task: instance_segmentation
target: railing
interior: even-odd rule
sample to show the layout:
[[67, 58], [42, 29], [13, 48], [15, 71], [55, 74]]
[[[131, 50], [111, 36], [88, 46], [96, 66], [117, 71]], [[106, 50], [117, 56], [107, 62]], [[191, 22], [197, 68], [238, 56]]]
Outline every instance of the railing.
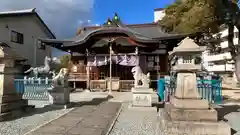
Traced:
[[67, 80], [72, 81], [86, 81], [87, 79], [87, 74], [85, 73], [70, 73], [69, 75], [69, 79]]
[[[70, 74], [69, 72], [69, 77], [68, 81], [88, 81], [88, 74], [86, 73], [75, 73], [71, 72]], [[92, 80], [95, 78], [97, 78], [96, 74], [94, 73], [90, 73], [89, 75], [89, 79]]]
[[134, 80], [120, 80], [120, 91], [131, 91], [131, 88], [134, 87]]
[[212, 55], [211, 54], [207, 55], [204, 56], [204, 61], [207, 61], [205, 62], [210, 61], [208, 62], [213, 61], [218, 61], [223, 60], [232, 59], [232, 57], [230, 53], [228, 52], [226, 52], [224, 53]]
[[107, 90], [107, 81], [105, 80], [90, 80], [90, 89], [94, 91], [97, 90], [103, 91]]
[[229, 64], [223, 65], [225, 64], [221, 65], [216, 65], [208, 66], [204, 67], [209, 71], [213, 71], [211, 72], [218, 71], [234, 71], [235, 65], [233, 64]]
[[[210, 80], [200, 79], [202, 80], [197, 80], [197, 85], [198, 91], [201, 97], [202, 98], [207, 100], [211, 103], [221, 103], [222, 101], [222, 84], [221, 80]], [[168, 77], [167, 79], [162, 79], [158, 80], [158, 94], [162, 101], [163, 100], [165, 102], [169, 102], [169, 97], [175, 94], [176, 88], [176, 79], [172, 77]]]
[[41, 78], [35, 79], [28, 79], [24, 78], [26, 79], [14, 79], [14, 82], [15, 88], [17, 92], [18, 93], [22, 95], [23, 99], [36, 100], [47, 100], [49, 99], [49, 95], [47, 90], [52, 86], [52, 79], [46, 79], [48, 78], [42, 79]]
[[[134, 86], [134, 80], [119, 80], [119, 83], [113, 83], [116, 81], [114, 80], [113, 79], [112, 84], [112, 90], [123, 91], [131, 91], [131, 88], [135, 87]], [[90, 80], [90, 89], [94, 91], [94, 90], [98, 90], [103, 91], [107, 90], [107, 82], [109, 81], [105, 80]], [[157, 80], [151, 80], [150, 87], [156, 89], [157, 87]], [[113, 88], [117, 88], [118, 86], [113, 86], [114, 85], [119, 85], [119, 86], [119, 89], [115, 89]]]

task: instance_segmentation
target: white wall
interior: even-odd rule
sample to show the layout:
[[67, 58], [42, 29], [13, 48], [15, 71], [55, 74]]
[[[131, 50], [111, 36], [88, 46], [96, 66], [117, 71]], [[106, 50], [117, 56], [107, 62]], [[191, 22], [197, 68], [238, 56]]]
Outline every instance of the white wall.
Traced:
[[[234, 63], [232, 63], [230, 62], [232, 57], [230, 53], [231, 52], [226, 51], [219, 54], [213, 55], [209, 54], [209, 51], [207, 50], [205, 51], [204, 51], [202, 55], [203, 59], [203, 66], [209, 71], [213, 71], [211, 72], [218, 71], [234, 71], [235, 69]], [[237, 34], [238, 31], [236, 27], [234, 29], [234, 38], [233, 40], [235, 45], [237, 45], [238, 41]], [[218, 33], [221, 33], [221, 38], [227, 38], [228, 34], [228, 30], [227, 28]], [[229, 48], [227, 39], [220, 43], [221, 48]], [[228, 60], [226, 64], [215, 64], [213, 63], [220, 62], [225, 63], [226, 60]], [[216, 34], [212, 35], [215, 36], [216, 36]], [[211, 63], [213, 64], [208, 64]]]
[[165, 15], [165, 14], [164, 10], [158, 10], [154, 11], [154, 22], [158, 22], [156, 21], [162, 20], [162, 19]]
[[[37, 37], [48, 38], [50, 38], [46, 33], [43, 28], [36, 16], [22, 16], [20, 17], [5, 17], [7, 18], [1, 17], [0, 20], [0, 41], [7, 43], [10, 46], [15, 49], [16, 52], [20, 55], [28, 59], [27, 63], [33, 65], [34, 63], [34, 48], [35, 42]], [[36, 63], [38, 66], [43, 64], [44, 58], [47, 55], [51, 55], [51, 48], [48, 46], [46, 46], [46, 50], [44, 50], [38, 49], [38, 45], [37, 48]], [[11, 31], [13, 30], [23, 34], [24, 38], [24, 44], [20, 44], [12, 42], [11, 41]]]

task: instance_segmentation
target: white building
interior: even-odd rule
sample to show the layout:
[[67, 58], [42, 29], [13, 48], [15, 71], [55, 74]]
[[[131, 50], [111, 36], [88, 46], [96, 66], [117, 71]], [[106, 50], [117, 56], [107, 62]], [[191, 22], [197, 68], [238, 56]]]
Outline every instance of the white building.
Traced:
[[154, 9], [154, 22], [158, 22], [156, 21], [163, 20], [161, 19], [165, 16], [165, 12], [163, 8], [156, 8], [158, 9]]
[[[228, 28], [224, 27], [226, 28], [222, 28], [222, 29], [219, 34], [220, 34], [221, 40], [222, 40], [220, 44], [221, 49], [220, 53], [216, 52], [211, 53], [209, 50], [207, 50], [204, 52], [203, 53], [203, 65], [207, 71], [218, 73], [222, 74], [220, 73], [226, 74], [224, 73], [229, 73], [231, 74], [235, 69], [235, 65], [231, 59], [232, 59], [232, 57], [229, 51], [228, 41], [227, 40], [228, 32]], [[238, 31], [236, 27], [234, 29], [234, 37], [233, 41], [236, 46], [238, 43]], [[213, 35], [216, 36], [217, 34]]]
[[8, 45], [21, 56], [27, 59], [27, 64], [33, 65], [34, 66], [38, 65], [36, 66], [42, 65], [45, 57], [47, 55], [51, 56], [51, 48], [48, 46], [41, 45], [41, 46], [37, 44], [38, 38], [55, 38], [54, 34], [53, 34], [36, 12], [35, 9], [28, 9], [26, 10], [12, 11], [4, 12], [0, 12], [0, 42], [6, 43]]

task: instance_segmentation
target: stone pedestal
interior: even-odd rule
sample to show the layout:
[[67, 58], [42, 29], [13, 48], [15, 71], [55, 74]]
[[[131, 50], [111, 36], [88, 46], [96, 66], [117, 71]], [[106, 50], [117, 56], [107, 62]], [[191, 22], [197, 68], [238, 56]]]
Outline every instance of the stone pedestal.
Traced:
[[[190, 120], [188, 121], [172, 120], [170, 116], [165, 112], [165, 114], [163, 111], [163, 116], [162, 114], [159, 123], [160, 121], [160, 128], [165, 134], [169, 134], [190, 135], [231, 135], [231, 130], [230, 126], [226, 123], [225, 122], [209, 121], [202, 120], [192, 121]], [[195, 114], [195, 112], [191, 113], [194, 114]], [[208, 114], [204, 115], [207, 116], [207, 115]]]
[[153, 89], [149, 88], [139, 87], [135, 87], [137, 88], [132, 88], [132, 90], [131, 90], [133, 95], [132, 106], [137, 107], [151, 107], [152, 105], [152, 97]]
[[53, 89], [48, 91], [49, 93], [49, 100], [50, 104], [57, 105], [65, 105], [69, 104], [70, 100], [70, 90], [69, 88], [61, 87], [54, 87], [56, 88], [51, 88]]

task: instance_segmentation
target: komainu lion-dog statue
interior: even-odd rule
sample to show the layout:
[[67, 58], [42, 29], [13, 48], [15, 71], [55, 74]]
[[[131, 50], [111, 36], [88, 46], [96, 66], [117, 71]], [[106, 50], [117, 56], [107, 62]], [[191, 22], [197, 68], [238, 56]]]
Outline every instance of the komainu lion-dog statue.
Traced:
[[[149, 88], [150, 78], [150, 73], [144, 74], [139, 66], [136, 66], [132, 68], [131, 72], [133, 73], [134, 83], [134, 87], [144, 87]], [[139, 81], [143, 82], [142, 83], [142, 85], [139, 85]]]

